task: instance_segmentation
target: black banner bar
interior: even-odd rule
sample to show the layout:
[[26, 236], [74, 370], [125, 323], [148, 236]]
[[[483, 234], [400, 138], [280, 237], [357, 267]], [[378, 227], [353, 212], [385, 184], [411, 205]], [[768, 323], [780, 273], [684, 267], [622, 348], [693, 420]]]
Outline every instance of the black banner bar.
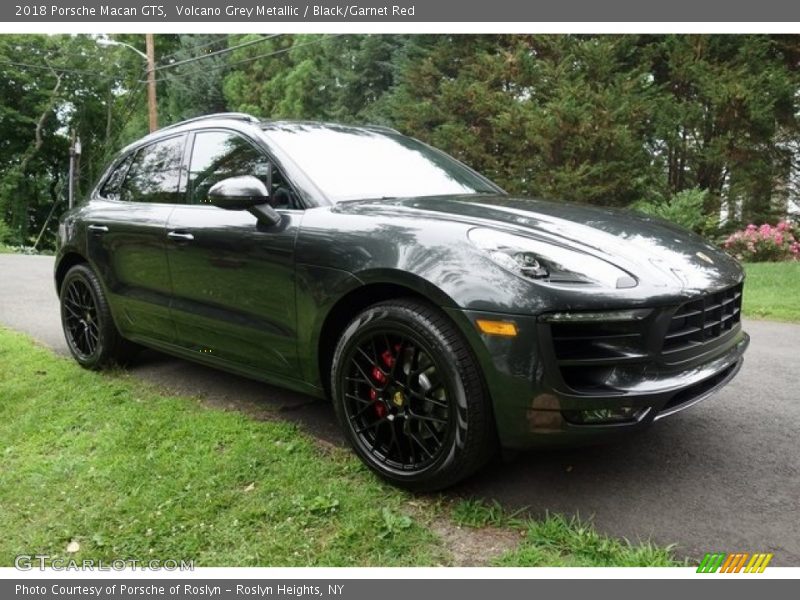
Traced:
[[6, 22], [34, 23], [39, 22], [245, 22], [258, 23], [283, 22], [613, 22], [800, 22], [800, 3], [783, 0], [761, 0], [757, 2], [738, 0], [672, 0], [668, 2], [644, 2], [640, 0], [561, 0], [554, 2], [547, 0], [362, 0], [353, 3], [319, 0], [312, 2], [263, 2], [258, 0], [178, 1], [163, 3], [132, 0], [105, 2], [94, 0], [51, 0], [39, 2], [5, 2], [0, 5], [0, 19]]
[[[456, 580], [384, 579], [354, 580], [343, 579], [249, 580], [178, 580], [156, 579], [125, 580], [29, 579], [24, 581], [0, 580], [0, 598], [19, 600], [137, 600], [162, 598], [172, 600], [271, 600], [277, 598], [300, 600], [319, 598], [326, 600], [407, 600], [411, 598], [443, 597], [464, 600], [495, 598], [586, 598], [627, 597], [645, 597], [649, 600], [672, 600], [676, 597], [691, 597], [697, 586], [695, 579], [653, 580], [642, 579], [626, 580], [537, 580], [515, 579], [480, 580], [460, 579]], [[717, 579], [713, 592], [716, 597], [725, 594], [734, 599], [757, 593], [771, 597], [789, 597], [790, 590], [796, 591], [796, 581], [753, 577], [729, 577], [717, 575], [696, 575], [701, 579]]]

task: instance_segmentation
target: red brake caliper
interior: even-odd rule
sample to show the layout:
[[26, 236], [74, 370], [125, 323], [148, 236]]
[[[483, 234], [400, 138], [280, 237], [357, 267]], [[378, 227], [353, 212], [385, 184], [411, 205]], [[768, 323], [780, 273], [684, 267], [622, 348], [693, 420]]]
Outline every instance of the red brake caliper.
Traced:
[[386, 377], [382, 371], [376, 366], [372, 370], [372, 376], [375, 382], [382, 385], [386, 382]]
[[[378, 400], [378, 394], [376, 389], [372, 387], [369, 392], [370, 399], [373, 403], [374, 411], [378, 418], [383, 418], [387, 412], [384, 403]], [[386, 381], [386, 377], [379, 367], [376, 366], [372, 368], [371, 374], [373, 379], [377, 384], [382, 386]]]
[[[369, 390], [369, 398], [373, 403], [375, 414], [380, 418], [384, 417], [387, 409], [383, 402], [378, 401], [378, 395], [377, 391], [374, 387]], [[371, 376], [376, 383], [381, 386], [385, 385], [387, 379], [385, 374], [378, 366], [374, 366], [371, 372]], [[388, 370], [394, 367], [396, 360], [390, 349], [386, 349], [381, 355], [381, 359], [384, 365]], [[399, 352], [401, 345], [396, 343], [395, 350]]]

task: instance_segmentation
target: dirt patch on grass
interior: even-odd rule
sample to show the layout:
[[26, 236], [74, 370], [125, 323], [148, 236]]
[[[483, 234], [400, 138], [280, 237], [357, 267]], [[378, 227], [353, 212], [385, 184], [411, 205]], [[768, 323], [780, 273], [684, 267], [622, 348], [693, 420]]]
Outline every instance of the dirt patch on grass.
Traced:
[[451, 553], [453, 566], [465, 567], [470, 566], [489, 566], [493, 559], [516, 549], [522, 538], [521, 532], [517, 530], [487, 526], [479, 528], [466, 527], [457, 525], [447, 518], [443, 517], [436, 519], [430, 523], [431, 531], [441, 539], [445, 548]]

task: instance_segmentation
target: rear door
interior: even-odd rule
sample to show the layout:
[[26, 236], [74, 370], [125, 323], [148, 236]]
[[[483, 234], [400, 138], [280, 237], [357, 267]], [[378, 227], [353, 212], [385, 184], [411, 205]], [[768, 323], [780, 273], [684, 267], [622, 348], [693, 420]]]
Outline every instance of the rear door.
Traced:
[[187, 134], [178, 134], [141, 147], [121, 160], [93, 198], [87, 218], [88, 254], [108, 292], [117, 325], [125, 336], [135, 338], [140, 337], [167, 342], [174, 341], [174, 328], [169, 309], [171, 290], [166, 251], [166, 222], [177, 201], [183, 201], [181, 169]]
[[193, 136], [187, 187], [187, 204], [175, 208], [169, 217], [167, 229], [169, 264], [173, 290], [172, 313], [176, 326], [177, 342], [184, 347], [249, 369], [291, 377], [297, 375], [294, 248], [296, 235], [303, 211], [293, 205], [294, 195], [288, 184], [273, 190], [273, 198], [282, 204], [274, 207], [282, 214], [282, 223], [267, 228], [247, 211], [224, 210], [207, 204], [207, 190], [221, 179], [243, 175], [260, 177], [269, 187], [280, 179], [265, 151], [253, 141], [234, 131], [218, 129], [198, 130]]

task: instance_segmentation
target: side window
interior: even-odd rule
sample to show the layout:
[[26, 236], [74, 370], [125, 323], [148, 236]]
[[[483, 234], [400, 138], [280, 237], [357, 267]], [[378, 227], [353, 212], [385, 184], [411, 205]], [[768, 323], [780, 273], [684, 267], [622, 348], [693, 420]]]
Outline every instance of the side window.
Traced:
[[165, 203], [183, 203], [183, 198], [179, 191], [179, 184], [185, 136], [178, 136], [159, 141], [139, 149], [134, 158], [121, 189], [120, 194], [122, 200], [138, 202]]
[[[195, 136], [189, 172], [189, 196], [191, 204], [206, 204], [209, 189], [219, 181], [231, 177], [250, 175], [257, 177], [268, 186], [275, 176], [267, 156], [243, 137], [230, 132], [216, 131], [200, 131]], [[294, 201], [291, 193], [276, 196], [271, 191], [271, 203], [276, 207], [290, 207]]]
[[270, 203], [276, 208], [301, 208], [302, 206], [291, 186], [281, 172], [273, 165], [271, 175]]
[[121, 193], [122, 183], [133, 160], [133, 152], [122, 159], [117, 165], [108, 177], [100, 190], [100, 195], [105, 198], [111, 200], [121, 200]]
[[195, 136], [189, 174], [189, 184], [190, 204], [206, 204], [208, 191], [214, 184], [226, 178], [245, 175], [253, 175], [268, 184], [269, 164], [267, 157], [241, 136], [232, 133], [219, 131], [198, 132]]

